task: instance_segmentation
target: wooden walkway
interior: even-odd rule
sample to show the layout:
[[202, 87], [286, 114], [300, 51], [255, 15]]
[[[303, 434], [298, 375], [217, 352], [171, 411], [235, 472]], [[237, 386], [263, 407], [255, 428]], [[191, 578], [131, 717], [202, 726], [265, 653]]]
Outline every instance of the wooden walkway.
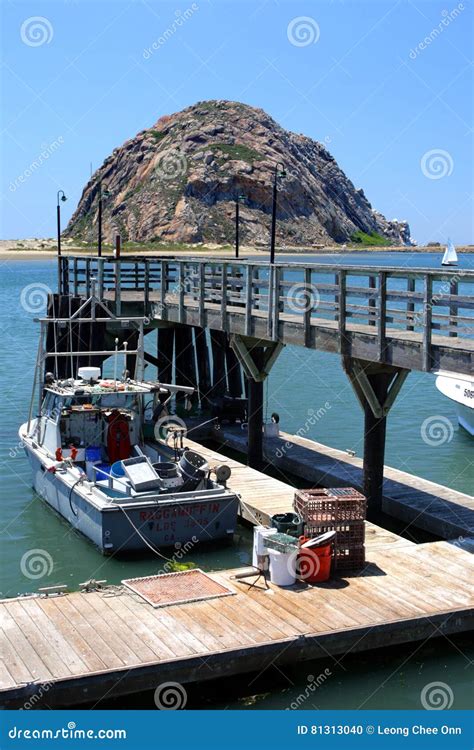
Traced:
[[[474, 537], [474, 497], [396, 469], [386, 466], [384, 470], [384, 493], [382, 509], [388, 514], [445, 539], [467, 538]], [[265, 456], [267, 461], [282, 471], [304, 478], [309, 485], [332, 486], [354, 486], [361, 491], [363, 478], [363, 460], [357, 457], [351, 457], [345, 452], [302, 437], [281, 432], [279, 438], [265, 439]], [[224, 441], [226, 445], [246, 454], [247, 433], [237, 428], [223, 427], [218, 431], [213, 431], [213, 437]], [[285, 510], [291, 510], [292, 496]], [[276, 512], [285, 512], [280, 503]]]
[[[71, 706], [86, 702], [100, 704], [101, 699], [152, 689], [169, 680], [183, 684], [249, 672], [263, 672], [273, 664], [280, 665], [322, 657], [331, 671], [347, 653], [410, 642], [468, 630], [474, 623], [472, 580], [472, 558], [467, 551], [443, 542], [418, 545], [367, 523], [367, 564], [363, 571], [314, 586], [299, 583], [287, 590], [276, 587], [251, 589], [233, 579], [234, 570], [211, 574], [234, 590], [235, 596], [156, 609], [122, 587], [87, 593], [74, 593], [51, 597], [25, 597], [0, 601], [1, 654], [0, 669], [0, 701], [7, 707], [42, 705], [49, 707]], [[242, 515], [251, 519], [258, 512], [262, 518], [288, 508], [294, 489], [234, 461], [223, 459], [232, 466], [231, 487], [242, 495]], [[222, 455], [186, 441], [214, 462], [223, 462]]]
[[472, 297], [473, 272], [465, 269], [458, 270], [338, 265], [327, 263], [269, 263], [250, 260], [226, 260], [180, 256], [176, 258], [130, 256], [116, 259], [110, 257], [64, 256], [61, 261], [62, 293], [90, 297], [91, 278], [95, 278], [95, 290], [100, 299], [107, 299], [117, 316], [146, 315], [152, 323], [169, 322], [217, 330], [265, 341], [320, 349], [399, 368], [430, 371], [439, 369], [470, 374], [474, 365], [474, 342], [472, 331], [474, 301]]

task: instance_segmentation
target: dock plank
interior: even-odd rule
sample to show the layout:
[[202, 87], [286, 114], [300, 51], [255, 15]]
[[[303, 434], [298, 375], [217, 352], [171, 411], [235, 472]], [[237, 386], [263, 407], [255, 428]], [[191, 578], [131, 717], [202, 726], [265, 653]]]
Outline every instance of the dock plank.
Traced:
[[[44, 599], [29, 597], [0, 601], [1, 636], [5, 638], [0, 665], [0, 699], [6, 707], [19, 707], [47, 682], [47, 705], [57, 707], [94, 701], [155, 688], [160, 682], [174, 681], [183, 683], [265, 669], [271, 662], [280, 665], [322, 657], [338, 656], [391, 644], [406, 643], [467, 630], [474, 625], [474, 596], [471, 585], [472, 557], [463, 547], [443, 542], [417, 545], [373, 524], [366, 523], [367, 564], [359, 573], [340, 573], [327, 582], [310, 586], [301, 581], [289, 588], [250, 586], [234, 577], [240, 570], [225, 570], [212, 574], [234, 592], [233, 596], [155, 608], [123, 586], [91, 592], [77, 592]], [[265, 521], [278, 507], [290, 509], [295, 489], [279, 480], [268, 477], [233, 461], [232, 488], [242, 496], [245, 517], [259, 516]], [[219, 453], [187, 441], [212, 463], [227, 461]]]
[[[383, 509], [386, 513], [445, 539], [466, 538], [474, 536], [474, 498], [466, 493], [459, 492], [400, 470], [385, 465], [384, 470]], [[305, 479], [309, 486], [353, 486], [361, 491], [363, 483], [363, 463], [362, 459], [301, 436], [280, 432], [280, 438], [264, 438], [264, 449], [266, 460], [284, 476], [285, 472]], [[244, 501], [248, 508], [248, 513], [260, 518], [292, 509], [292, 492], [285, 493], [275, 487], [276, 495], [273, 503], [268, 496], [261, 502], [248, 493]], [[247, 450], [247, 438], [244, 432], [231, 426], [224, 426], [218, 431], [213, 431], [212, 438], [224, 442], [228, 447], [246, 454]], [[237, 471], [235, 478], [236, 485], [240, 483], [241, 476]]]

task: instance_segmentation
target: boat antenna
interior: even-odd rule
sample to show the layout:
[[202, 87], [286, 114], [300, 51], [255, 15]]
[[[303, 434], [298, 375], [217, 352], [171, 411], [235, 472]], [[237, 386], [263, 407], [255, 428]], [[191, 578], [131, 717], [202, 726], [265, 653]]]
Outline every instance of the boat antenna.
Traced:
[[124, 367], [123, 380], [125, 381], [127, 378], [127, 371], [128, 373], [127, 366], [127, 352], [128, 342], [124, 341], [123, 345], [124, 349]]
[[115, 345], [114, 366], [114, 384], [116, 387], [117, 383], [117, 369], [118, 355], [118, 351], [119, 339], [115, 337]]

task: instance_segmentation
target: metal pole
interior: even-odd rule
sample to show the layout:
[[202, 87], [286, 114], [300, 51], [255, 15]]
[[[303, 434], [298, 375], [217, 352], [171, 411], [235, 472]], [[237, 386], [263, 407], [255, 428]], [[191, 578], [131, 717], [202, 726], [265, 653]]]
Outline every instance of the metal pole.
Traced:
[[58, 290], [59, 294], [62, 294], [62, 280], [61, 257], [61, 229], [60, 206], [58, 201], [57, 208], [57, 251], [58, 273]]
[[275, 170], [273, 188], [272, 214], [271, 235], [270, 258], [270, 262], [272, 265], [275, 261], [275, 250], [276, 228], [276, 218], [277, 196], [277, 179], [278, 165], [276, 165]]
[[98, 215], [98, 257], [101, 257], [102, 253], [102, 187], [100, 182], [99, 184], [99, 192]]
[[63, 291], [62, 276], [61, 247], [61, 226], [60, 203], [61, 201], [64, 202], [67, 200], [66, 196], [63, 190], [59, 190], [57, 193], [57, 250], [58, 272], [58, 291], [60, 295]]

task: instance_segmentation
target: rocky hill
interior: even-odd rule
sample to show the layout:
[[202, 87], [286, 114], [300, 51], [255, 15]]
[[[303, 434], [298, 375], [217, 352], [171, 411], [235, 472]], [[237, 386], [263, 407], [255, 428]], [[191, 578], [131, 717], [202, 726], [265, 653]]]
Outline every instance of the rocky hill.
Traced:
[[410, 231], [406, 222], [389, 221], [373, 209], [361, 189], [356, 189], [324, 146], [308, 137], [286, 131], [262, 110], [239, 103], [226, 101], [201, 102], [178, 113], [161, 117], [153, 127], [141, 132], [112, 152], [85, 187], [78, 206], [64, 234], [84, 240], [93, 240], [97, 234], [98, 198], [99, 182], [105, 195], [103, 203], [103, 231], [105, 240], [110, 241], [119, 232], [124, 240], [143, 241], [224, 243], [233, 241], [234, 233], [235, 197], [240, 196], [241, 241], [246, 244], [268, 245], [272, 205], [272, 184], [275, 166], [279, 161], [284, 167], [287, 176], [279, 179], [277, 242], [294, 246], [333, 242], [347, 243], [356, 233], [377, 234], [398, 244], [410, 242]]

